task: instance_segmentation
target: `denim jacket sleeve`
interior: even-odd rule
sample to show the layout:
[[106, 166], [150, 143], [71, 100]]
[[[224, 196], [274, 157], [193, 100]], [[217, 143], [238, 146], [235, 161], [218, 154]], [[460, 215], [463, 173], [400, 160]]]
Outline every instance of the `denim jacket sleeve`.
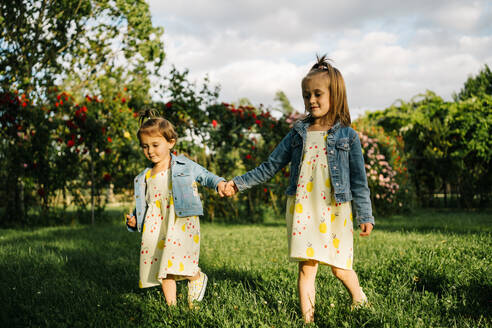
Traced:
[[236, 176], [233, 180], [239, 191], [243, 191], [256, 185], [267, 181], [273, 177], [278, 171], [291, 161], [291, 147], [293, 131], [291, 130], [281, 141], [273, 151], [265, 162], [262, 163], [257, 167], [240, 176]]
[[209, 171], [205, 168], [195, 162], [189, 159], [189, 163], [192, 169], [193, 175], [195, 176], [195, 180], [200, 184], [209, 188], [217, 190], [217, 186], [219, 182], [224, 181], [225, 181], [225, 179], [214, 174]]
[[349, 156], [350, 180], [350, 187], [352, 194], [352, 198], [355, 206], [357, 217], [357, 225], [364, 223], [368, 223], [375, 224], [374, 218], [372, 214], [372, 210], [370, 196], [370, 191], [368, 187], [367, 179], [362, 151], [360, 141], [357, 133], [354, 130], [354, 135], [351, 141], [351, 144]]

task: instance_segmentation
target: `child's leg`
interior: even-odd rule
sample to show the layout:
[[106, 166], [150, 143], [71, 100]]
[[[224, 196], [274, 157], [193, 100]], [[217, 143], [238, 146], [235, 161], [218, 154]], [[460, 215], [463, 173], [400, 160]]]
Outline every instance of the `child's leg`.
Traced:
[[201, 273], [200, 269], [194, 276], [186, 276], [186, 279], [190, 281], [193, 281], [199, 278], [200, 276], [200, 271]]
[[354, 270], [347, 270], [339, 268], [332, 266], [332, 271], [335, 276], [342, 282], [347, 289], [351, 295], [354, 303], [360, 303], [363, 299], [363, 293], [361, 288], [359, 282], [357, 275]]
[[315, 279], [317, 271], [318, 265], [318, 261], [309, 260], [307, 261], [299, 262], [298, 289], [299, 291], [300, 305], [303, 316], [306, 323], [314, 321], [315, 290]]
[[176, 282], [173, 276], [169, 275], [167, 277], [162, 280], [161, 285], [162, 283], [162, 288], [166, 301], [166, 302], [169, 306], [174, 305], [176, 305]]

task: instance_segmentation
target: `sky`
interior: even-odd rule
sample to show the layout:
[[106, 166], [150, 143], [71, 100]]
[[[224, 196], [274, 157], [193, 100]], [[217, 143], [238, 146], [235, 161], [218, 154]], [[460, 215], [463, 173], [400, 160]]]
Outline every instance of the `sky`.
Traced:
[[207, 74], [213, 85], [221, 85], [220, 100], [226, 102], [236, 102], [241, 98], [247, 98], [255, 105], [276, 107], [275, 94], [280, 90], [286, 94], [295, 109], [303, 113], [300, 82], [314, 63], [317, 54], [328, 54], [345, 79], [351, 116], [355, 118], [367, 111], [387, 108], [399, 100], [409, 101], [413, 97], [430, 89], [446, 100], [451, 100], [452, 92], [459, 92], [467, 78], [477, 74], [486, 64], [492, 67], [492, 2], [488, 0], [467, 1], [443, 0], [414, 0], [410, 1], [378, 0], [371, 1], [347, 0], [342, 1], [322, 0], [290, 1], [239, 0], [173, 1], [149, 0], [153, 24], [164, 28], [163, 40], [166, 54], [165, 70], [174, 65], [180, 70], [189, 69], [189, 79], [200, 83]]

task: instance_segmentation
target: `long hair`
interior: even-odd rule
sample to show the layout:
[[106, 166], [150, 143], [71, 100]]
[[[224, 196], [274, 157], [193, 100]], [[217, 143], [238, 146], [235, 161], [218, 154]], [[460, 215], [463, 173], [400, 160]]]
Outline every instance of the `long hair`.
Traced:
[[[329, 90], [329, 102], [330, 108], [327, 116], [332, 123], [339, 122], [344, 126], [350, 126], [351, 122], [350, 114], [347, 100], [346, 89], [343, 77], [339, 70], [331, 65], [326, 55], [319, 57], [317, 54], [317, 61], [311, 68], [302, 81], [302, 85], [304, 85], [305, 81], [318, 74], [326, 77], [328, 90]], [[309, 122], [313, 120], [310, 114], [304, 120]]]

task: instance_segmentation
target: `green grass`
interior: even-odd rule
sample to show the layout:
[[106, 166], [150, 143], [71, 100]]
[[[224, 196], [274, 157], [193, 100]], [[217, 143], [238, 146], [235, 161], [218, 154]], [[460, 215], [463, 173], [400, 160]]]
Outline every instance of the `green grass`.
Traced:
[[[260, 225], [236, 225], [202, 224], [202, 243], [200, 265], [209, 277], [209, 285], [199, 311], [188, 310], [186, 302], [186, 283], [178, 283], [178, 307], [167, 308], [160, 288], [138, 289], [138, 253], [140, 234], [126, 232], [122, 222], [93, 227], [81, 226], [0, 230], [0, 320], [2, 327], [248, 327], [300, 327], [302, 323], [296, 292], [297, 265], [288, 261], [286, 253], [287, 245], [284, 223], [275, 221]], [[327, 267], [320, 267], [317, 279], [316, 327], [492, 327], [492, 213], [428, 211], [418, 212], [410, 216], [396, 216], [377, 220], [376, 228], [370, 238], [355, 237], [355, 269], [373, 308], [351, 312], [349, 295]]]

